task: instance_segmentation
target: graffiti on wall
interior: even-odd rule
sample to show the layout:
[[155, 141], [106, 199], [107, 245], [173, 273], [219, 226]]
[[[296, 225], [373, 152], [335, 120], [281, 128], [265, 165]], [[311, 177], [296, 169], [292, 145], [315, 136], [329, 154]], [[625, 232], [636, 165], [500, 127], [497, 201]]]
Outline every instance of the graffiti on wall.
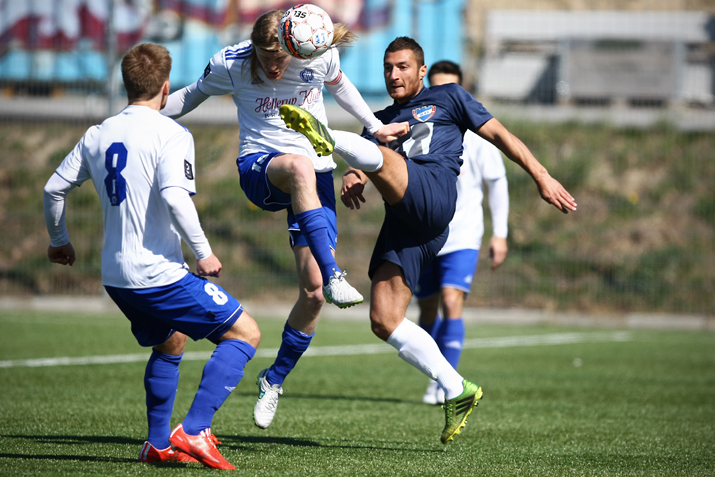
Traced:
[[[66, 82], [103, 81], [107, 73], [106, 58], [111, 18], [117, 54], [121, 56], [131, 46], [142, 41], [152, 41], [165, 44], [175, 59], [180, 56], [185, 70], [195, 71], [219, 48], [248, 38], [251, 27], [256, 18], [267, 10], [288, 8], [295, 3], [282, 0], [112, 0], [0, 0], [0, 81], [47, 81]], [[379, 2], [371, 1], [368, 6], [364, 0], [314, 0], [315, 4], [326, 10], [336, 22], [347, 23], [353, 31], [365, 31], [388, 22], [390, 0]], [[178, 78], [178, 83], [187, 83], [196, 79]]]

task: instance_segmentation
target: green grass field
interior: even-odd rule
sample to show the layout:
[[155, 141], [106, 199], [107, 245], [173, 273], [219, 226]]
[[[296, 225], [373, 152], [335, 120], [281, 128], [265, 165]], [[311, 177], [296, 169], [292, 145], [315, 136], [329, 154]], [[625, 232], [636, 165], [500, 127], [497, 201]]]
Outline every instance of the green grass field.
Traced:
[[[396, 357], [396, 352], [341, 355], [340, 347], [323, 356], [305, 356], [287, 380], [274, 423], [267, 431], [256, 428], [251, 419], [256, 396], [255, 375], [273, 361], [265, 355], [278, 346], [283, 320], [257, 318], [263, 331], [262, 354], [250, 362], [243, 380], [214, 419], [213, 430], [222, 441], [221, 451], [242, 475], [445, 475], [449, 476], [566, 475], [685, 475], [715, 475], [715, 332], [616, 330], [574, 328], [467, 325], [467, 344], [458, 371], [483, 386], [486, 395], [461, 434], [446, 448], [438, 442], [443, 423], [442, 409], [420, 403], [428, 379]], [[197, 464], [147, 464], [136, 461], [146, 433], [143, 382], [144, 362], [23, 367], [21, 360], [135, 354], [144, 352], [134, 341], [125, 318], [119, 315], [58, 314], [0, 311], [0, 475], [206, 475], [207, 470]], [[379, 344], [366, 322], [323, 321], [311, 347]], [[189, 408], [205, 360], [184, 360], [173, 422], [178, 423]], [[186, 352], [211, 351], [210, 342], [188, 344]]]

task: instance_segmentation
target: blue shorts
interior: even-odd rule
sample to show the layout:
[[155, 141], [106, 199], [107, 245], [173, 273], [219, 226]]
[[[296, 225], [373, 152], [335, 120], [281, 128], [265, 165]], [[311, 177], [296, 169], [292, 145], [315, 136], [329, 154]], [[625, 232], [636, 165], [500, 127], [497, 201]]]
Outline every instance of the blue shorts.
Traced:
[[216, 342], [231, 328], [243, 312], [242, 305], [219, 286], [201, 277], [188, 273], [181, 280], [166, 286], [141, 289], [133, 289], [104, 286], [108, 294], [130, 321], [132, 332], [140, 345], [148, 347], [162, 344], [177, 330], [196, 340], [205, 339]]
[[423, 299], [434, 295], [440, 292], [442, 288], [447, 287], [457, 289], [462, 291], [467, 295], [470, 291], [472, 282], [477, 266], [479, 251], [472, 249], [462, 249], [444, 255], [438, 256], [425, 268], [414, 291], [414, 295], [419, 299]]
[[[248, 199], [255, 205], [263, 210], [273, 212], [287, 209], [287, 220], [291, 246], [307, 246], [307, 241], [303, 236], [294, 215], [291, 205], [291, 196], [274, 186], [269, 180], [266, 173], [268, 163], [275, 157], [283, 153], [255, 153], [242, 156], [237, 159], [237, 164], [240, 177], [240, 184]], [[336, 203], [333, 176], [332, 172], [316, 173], [316, 183], [317, 191], [328, 225], [328, 233], [331, 247], [335, 250], [337, 245], [337, 232]]]
[[434, 163], [418, 164], [411, 160], [406, 160], [409, 179], [408, 186], [402, 201], [394, 206], [385, 203], [385, 218], [369, 265], [369, 275], [372, 280], [376, 269], [385, 261], [394, 263], [401, 267], [408, 287], [414, 292], [422, 271], [429, 264], [446, 242], [448, 235], [448, 226], [455, 212], [457, 194], [456, 185], [456, 174], [449, 169]]

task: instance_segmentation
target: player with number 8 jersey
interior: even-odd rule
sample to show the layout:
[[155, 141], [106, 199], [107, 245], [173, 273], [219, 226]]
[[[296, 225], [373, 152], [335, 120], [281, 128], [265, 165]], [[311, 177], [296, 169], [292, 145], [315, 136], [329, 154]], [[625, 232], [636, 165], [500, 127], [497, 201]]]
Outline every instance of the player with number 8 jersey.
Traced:
[[[93, 182], [104, 213], [104, 244], [102, 254], [102, 280], [108, 294], [130, 321], [132, 331], [140, 345], [153, 348], [144, 377], [149, 433], [139, 457], [144, 462], [199, 462], [211, 468], [235, 469], [217, 450], [210, 428], [214, 414], [243, 377], [245, 365], [255, 354], [260, 338], [258, 326], [237, 300], [205, 276], [219, 277], [222, 268], [202, 230], [191, 196], [196, 193], [193, 137], [187, 129], [159, 113], [169, 97], [171, 58], [163, 46], [147, 43], [132, 48], [122, 60], [122, 72], [129, 104], [122, 112], [89, 129], [73, 150], [62, 162], [44, 188], [44, 206], [46, 224], [51, 241], [47, 256], [54, 263], [72, 266], [76, 257], [65, 224], [65, 196], [88, 179]], [[187, 338], [210, 340], [218, 345], [205, 367], [193, 404], [182, 423], [172, 431], [170, 425], [179, 376], [179, 366]], [[181, 250], [182, 238], [197, 258], [197, 275], [190, 273]]]

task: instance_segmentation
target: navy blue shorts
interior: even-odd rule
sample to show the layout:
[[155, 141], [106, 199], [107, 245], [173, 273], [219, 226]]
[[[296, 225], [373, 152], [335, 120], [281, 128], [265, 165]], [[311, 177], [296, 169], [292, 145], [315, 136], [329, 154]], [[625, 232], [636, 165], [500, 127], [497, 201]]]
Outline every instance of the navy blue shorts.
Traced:
[[148, 347], [162, 344], [177, 330], [196, 340], [205, 339], [215, 342], [230, 329], [243, 312], [242, 305], [218, 285], [188, 272], [181, 280], [166, 286], [141, 289], [133, 289], [104, 286], [108, 294], [130, 321], [132, 332], [140, 345]]
[[372, 280], [375, 271], [385, 260], [401, 266], [408, 287], [414, 292], [422, 271], [429, 264], [446, 242], [448, 235], [448, 226], [455, 212], [457, 194], [456, 185], [456, 174], [445, 167], [432, 163], [418, 164], [411, 160], [406, 160], [409, 182], [403, 200], [393, 207], [385, 203], [385, 218], [374, 249], [369, 268], [369, 275]]
[[[263, 210], [274, 212], [287, 209], [287, 220], [291, 246], [307, 246], [307, 242], [300, 230], [291, 206], [291, 196], [274, 186], [267, 177], [266, 170], [268, 163], [275, 157], [283, 153], [256, 153], [242, 156], [237, 159], [237, 164], [240, 177], [240, 184], [248, 199], [255, 205]], [[332, 172], [316, 173], [316, 183], [317, 191], [328, 225], [328, 233], [331, 247], [335, 250], [337, 245], [337, 228], [335, 192]]]
[[471, 286], [477, 266], [479, 250], [469, 249], [463, 249], [435, 257], [433, 261], [429, 263], [420, 276], [418, 284], [414, 291], [414, 295], [420, 300], [434, 295], [440, 292], [442, 288], [448, 287], [463, 291], [466, 295], [470, 292]]

